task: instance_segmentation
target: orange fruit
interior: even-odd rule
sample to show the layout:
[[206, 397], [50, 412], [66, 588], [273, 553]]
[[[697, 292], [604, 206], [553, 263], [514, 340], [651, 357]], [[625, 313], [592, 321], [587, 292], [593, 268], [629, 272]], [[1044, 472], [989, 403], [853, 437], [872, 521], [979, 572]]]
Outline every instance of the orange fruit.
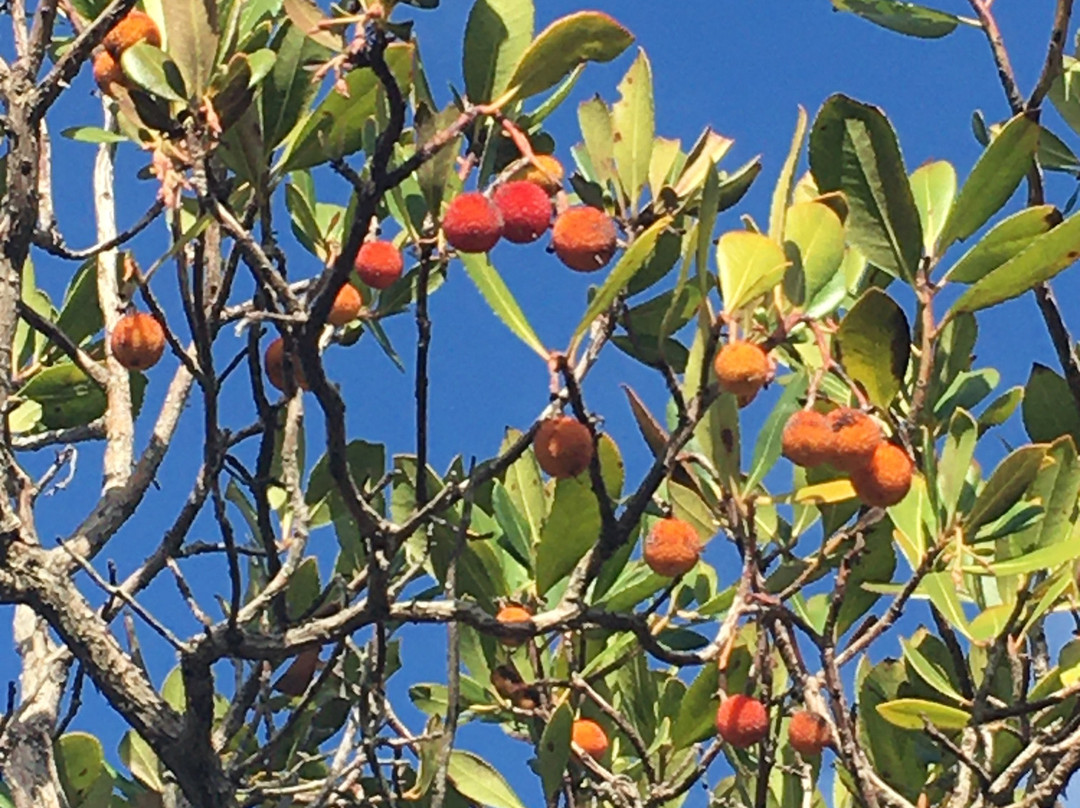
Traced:
[[827, 422], [833, 433], [833, 444], [829, 463], [843, 471], [852, 472], [867, 465], [883, 439], [881, 428], [871, 416], [859, 410], [848, 407], [841, 407], [828, 413]]
[[808, 469], [829, 461], [833, 452], [833, 433], [825, 416], [814, 410], [801, 410], [792, 414], [786, 424], [782, 434], [782, 455], [798, 465]]
[[643, 559], [653, 572], [668, 577], [678, 577], [690, 571], [698, 562], [700, 555], [700, 542], [698, 534], [691, 524], [676, 518], [666, 518], [657, 521], [650, 531], [644, 545]]
[[586, 718], [579, 718], [572, 723], [572, 741], [590, 756], [596, 759], [602, 758], [609, 746], [609, 742], [606, 732], [597, 722]]
[[913, 474], [913, 461], [902, 448], [892, 443], [881, 442], [876, 448], [868, 464], [851, 472], [851, 481], [858, 497], [867, 505], [874, 507], [888, 507], [899, 503], [907, 494], [911, 485]]
[[533, 163], [528, 164], [514, 172], [509, 180], [518, 181], [527, 181], [539, 185], [549, 196], [553, 196], [561, 190], [564, 177], [564, 169], [560, 162], [552, 155], [535, 154]]
[[617, 234], [614, 221], [604, 211], [588, 206], [578, 206], [566, 209], [556, 218], [552, 232], [552, 244], [555, 254], [568, 267], [579, 272], [592, 272], [600, 269], [610, 262], [617, 248]]
[[[271, 384], [279, 390], [285, 392], [284, 343], [283, 338], [278, 337], [269, 344], [264, 355], [264, 364], [267, 377]], [[296, 384], [302, 391], [310, 389], [297, 356], [290, 356], [290, 363]]]
[[790, 744], [796, 751], [805, 756], [818, 756], [830, 740], [830, 733], [828, 725], [824, 718], [817, 714], [806, 710], [800, 710], [793, 713], [789, 721], [788, 730]]
[[125, 86], [126, 78], [119, 63], [106, 51], [102, 51], [94, 57], [92, 66], [94, 79], [101, 92], [111, 96], [114, 92], [113, 85]]
[[133, 9], [106, 34], [102, 42], [103, 46], [115, 60], [119, 61], [122, 54], [126, 49], [140, 42], [145, 42], [156, 47], [160, 47], [162, 43], [161, 34], [154, 20], [147, 14], [141, 11]]
[[[530, 622], [532, 617], [532, 612], [528, 609], [520, 605], [508, 604], [499, 609], [496, 615], [496, 620], [502, 623], [521, 623]], [[499, 640], [503, 645], [511, 647], [517, 647], [524, 643], [524, 639], [509, 637], [500, 637]]]
[[124, 367], [129, 370], [145, 370], [156, 364], [162, 356], [165, 348], [165, 337], [163, 328], [153, 315], [143, 312], [135, 312], [121, 317], [114, 326], [110, 340], [110, 346], [113, 357]]
[[327, 322], [334, 326], [342, 326], [356, 319], [363, 305], [362, 297], [359, 291], [349, 283], [345, 283], [338, 292], [327, 318]]
[[721, 389], [734, 394], [748, 403], [753, 397], [770, 379], [772, 368], [766, 353], [759, 345], [741, 340], [732, 340], [725, 344], [718, 352], [714, 360], [714, 369]]
[[536, 457], [541, 469], [554, 478], [559, 479], [575, 477], [587, 469], [593, 457], [594, 449], [591, 435], [588, 428], [578, 420], [568, 415], [560, 415], [544, 420], [538, 429], [534, 438], [534, 448]]
[[747, 748], [761, 741], [768, 734], [768, 714], [766, 708], [758, 699], [742, 694], [736, 694], [725, 699], [718, 709], [716, 720], [717, 729], [722, 739], [736, 748]]

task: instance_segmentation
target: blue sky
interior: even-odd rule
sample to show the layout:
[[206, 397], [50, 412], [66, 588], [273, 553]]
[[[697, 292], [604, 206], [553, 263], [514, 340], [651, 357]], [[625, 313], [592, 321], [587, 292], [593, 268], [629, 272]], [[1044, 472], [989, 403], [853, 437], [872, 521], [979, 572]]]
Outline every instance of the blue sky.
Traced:
[[[609, 12], [631, 30], [651, 59], [655, 87], [657, 134], [691, 143], [706, 125], [736, 140], [722, 167], [731, 170], [762, 153], [765, 170], [746, 199], [721, 219], [721, 229], [737, 229], [741, 212], [765, 221], [773, 183], [788, 149], [799, 104], [813, 115], [826, 97], [837, 91], [883, 107], [896, 127], [909, 171], [931, 158], [951, 161], [963, 179], [981, 151], [969, 127], [972, 110], [981, 109], [991, 123], [1009, 113], [982, 33], [964, 26], [939, 42], [904, 38], [832, 9], [828, 0], [685, 1], [675, 4], [628, 0], [598, 0], [586, 6], [572, 0], [539, 2], [538, 29], [559, 16], [587, 7]], [[547, 400], [547, 371], [494, 317], [460, 268], [452, 265], [449, 283], [432, 298], [431, 449], [433, 464], [441, 470], [455, 454], [490, 456], [498, 449], [505, 426], [526, 427]], [[348, 400], [350, 436], [388, 443], [389, 454], [413, 451], [412, 376], [398, 372], [367, 336], [351, 348], [332, 348], [328, 361]], [[498, 246], [492, 257], [541, 336], [550, 345], [564, 345], [581, 312], [590, 279], [568, 271], [543, 251], [544, 241], [530, 247]], [[108, 548], [123, 575], [138, 565], [176, 515], [198, 463], [201, 422], [197, 404], [191, 404], [174, 447], [140, 513]], [[666, 399], [661, 377], [609, 350], [586, 385], [586, 397], [624, 453], [630, 486], [640, 477], [648, 458], [618, 384], [628, 383], [660, 414]], [[1002, 373], [1001, 389], [1025, 382], [1033, 360], [1058, 367], [1031, 295], [986, 312], [981, 318], [977, 363], [995, 365]], [[414, 17], [426, 67], [438, 100], [450, 101], [449, 84], [461, 88], [460, 45], [469, 3], [447, 1], [437, 12], [402, 9], [396, 17]], [[88, 214], [93, 147], [56, 138], [57, 212], [68, 243], [81, 247], [93, 242], [93, 223]], [[1022, 87], [1027, 91], [1038, 76], [1053, 10], [1053, 0], [1004, 0], [994, 5]], [[75, 481], [40, 506], [43, 538], [65, 535], [92, 504], [100, 486], [101, 447], [83, 447]], [[578, 140], [576, 104], [597, 92], [610, 103], [634, 53], [629, 52], [610, 65], [589, 65], [570, 100], [549, 122], [560, 159], [570, 163], [569, 147]], [[462, 733], [462, 743], [506, 765], [508, 776], [526, 802], [539, 800], [537, 781], [524, 767], [528, 746], [506, 746], [497, 728], [469, 729]], [[394, 685], [400, 695], [413, 682], [443, 678], [441, 630], [427, 629], [405, 637], [405, 668]], [[153, 184], [133, 179], [146, 157], [129, 144], [120, 148], [120, 228], [137, 219], [153, 199]], [[49, 121], [54, 134], [69, 126], [101, 123], [87, 67]], [[101, 734], [114, 749], [118, 722], [102, 700], [90, 693], [75, 727]], [[197, 629], [169, 581], [161, 581], [145, 595], [147, 605], [175, 616], [174, 625], [182, 634]], [[175, 364], [168, 356], [151, 374], [147, 411], [137, 424], [141, 447]], [[36, 260], [38, 281], [57, 301], [74, 267], [41, 255]], [[1053, 283], [1071, 326], [1080, 329], [1073, 302], [1080, 291], [1080, 277], [1073, 268]], [[283, 218], [278, 226], [296, 278], [316, 273], [316, 262], [294, 242]], [[175, 662], [170, 651], [140, 628], [150, 666], [158, 682]], [[412, 366], [413, 320], [397, 317], [387, 328], [409, 370]], [[165, 233], [160, 222], [133, 243], [141, 264], [148, 265], [161, 253]], [[154, 282], [176, 323], [180, 317], [169, 271], [163, 271]], [[345, 188], [334, 177], [320, 175], [320, 200], [345, 202]], [[191, 562], [190, 576], [222, 581], [220, 559]], [[1049, 184], [1049, 200], [1062, 205], [1074, 188], [1072, 179], [1057, 177]], [[227, 409], [226, 426], [243, 426], [251, 417], [238, 389], [235, 408]], [[749, 436], [769, 412], [767, 403], [747, 409], [743, 429]], [[1026, 440], [1017, 415], [996, 434], [1013, 445]], [[192, 539], [217, 540], [215, 524], [204, 517], [197, 522]], [[1045, 119], [1073, 148], [1080, 148], [1075, 137], [1052, 112]], [[0, 655], [0, 684], [18, 674], [12, 657]], [[0, 643], [10, 646], [10, 612], [0, 609]], [[981, 458], [988, 465], [1002, 455], [996, 439], [988, 439]], [[310, 448], [323, 432], [309, 400]], [[33, 471], [41, 471], [53, 458], [49, 450], [26, 461]], [[404, 704], [401, 717], [418, 729], [423, 719]], [[941, 0], [943, 9], [965, 14], [966, 2]], [[230, 333], [224, 358], [241, 345]], [[325, 530], [312, 541], [334, 544]], [[717, 548], [709, 558], [723, 563], [727, 557]]]

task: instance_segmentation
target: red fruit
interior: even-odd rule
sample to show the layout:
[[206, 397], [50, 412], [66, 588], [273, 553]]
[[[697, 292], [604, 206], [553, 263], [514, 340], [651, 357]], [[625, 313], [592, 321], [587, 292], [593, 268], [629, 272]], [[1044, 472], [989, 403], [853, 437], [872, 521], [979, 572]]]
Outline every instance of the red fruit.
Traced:
[[[267, 377], [273, 386], [284, 392], [286, 388], [285, 381], [284, 354], [284, 338], [278, 337], [269, 344], [264, 354], [264, 364]], [[309, 385], [305, 377], [298, 357], [294, 355], [290, 357], [290, 363], [296, 384], [301, 390], [310, 390]]]
[[888, 507], [899, 503], [907, 494], [911, 485], [913, 473], [913, 462], [902, 448], [891, 443], [882, 442], [876, 448], [868, 464], [851, 473], [851, 481], [859, 498], [867, 505], [873, 507]]
[[833, 433], [833, 447], [829, 462], [841, 471], [853, 472], [866, 466], [870, 461], [883, 438], [881, 429], [873, 418], [862, 411], [847, 407], [841, 407], [828, 414], [827, 421]]
[[362, 297], [359, 291], [349, 283], [345, 283], [339, 291], [327, 317], [327, 322], [334, 326], [342, 326], [356, 319], [362, 306]]
[[724, 741], [737, 748], [747, 748], [761, 741], [768, 734], [768, 714], [764, 705], [755, 698], [742, 694], [737, 694], [728, 697], [718, 708], [716, 723], [719, 734]]
[[734, 394], [740, 398], [740, 406], [744, 406], [742, 399], [749, 403], [761, 387], [769, 381], [772, 374], [772, 368], [766, 352], [756, 344], [740, 340], [731, 340], [719, 350], [714, 360], [714, 369], [721, 389]]
[[602, 758], [609, 746], [609, 740], [603, 728], [596, 722], [590, 719], [580, 718], [574, 721], [572, 725], [572, 741], [592, 757], [598, 759]]
[[599, 270], [611, 260], [617, 248], [617, 234], [614, 222], [604, 211], [588, 206], [569, 207], [555, 219], [552, 234], [552, 245], [557, 256], [568, 267], [576, 271], [589, 272]]
[[[532, 617], [532, 612], [523, 606], [510, 604], [502, 607], [496, 614], [496, 620], [502, 623], [514, 623], [529, 622]], [[516, 647], [521, 645], [526, 640], [512, 637], [500, 637], [499, 640], [503, 645], [510, 647]]]
[[102, 42], [104, 47], [117, 62], [122, 54], [129, 47], [140, 42], [145, 42], [156, 47], [160, 47], [162, 43], [160, 31], [152, 18], [142, 11], [132, 10], [111, 29], [105, 36]]
[[442, 227], [448, 244], [461, 253], [485, 253], [494, 247], [503, 234], [504, 222], [498, 207], [481, 193], [473, 192], [459, 195], [450, 202], [443, 216]]
[[826, 416], [814, 410], [801, 410], [794, 413], [788, 420], [782, 434], [782, 454], [797, 465], [807, 468], [815, 467], [829, 461], [833, 452], [833, 433]]
[[361, 282], [372, 288], [380, 290], [388, 288], [402, 276], [404, 266], [402, 254], [392, 243], [385, 241], [368, 241], [361, 246], [354, 263], [354, 267]]
[[830, 732], [827, 722], [819, 715], [806, 710], [801, 710], [793, 713], [789, 722], [788, 730], [790, 745], [803, 756], [818, 756], [830, 740]]
[[156, 364], [163, 354], [165, 346], [164, 330], [155, 317], [148, 313], [136, 312], [121, 317], [114, 326], [111, 336], [110, 345], [112, 355], [122, 366], [129, 370], [145, 370]]
[[644, 561], [655, 573], [668, 577], [678, 577], [690, 571], [698, 562], [700, 554], [700, 540], [696, 530], [688, 522], [675, 518], [664, 518], [654, 524], [645, 542], [643, 557]]
[[503, 236], [512, 243], [530, 243], [539, 238], [550, 227], [552, 211], [550, 199], [541, 186], [528, 181], [512, 181], [499, 186], [493, 194], [493, 201], [501, 213], [504, 223]]
[[572, 416], [560, 415], [545, 420], [537, 430], [534, 440], [535, 455], [542, 470], [556, 479], [576, 477], [587, 469], [592, 459], [594, 450], [591, 434], [586, 426]]

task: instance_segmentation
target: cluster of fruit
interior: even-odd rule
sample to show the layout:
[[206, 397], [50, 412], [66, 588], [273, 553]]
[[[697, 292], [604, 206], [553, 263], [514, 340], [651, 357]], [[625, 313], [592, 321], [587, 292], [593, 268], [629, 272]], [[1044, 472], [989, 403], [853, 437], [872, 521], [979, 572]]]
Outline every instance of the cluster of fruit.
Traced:
[[[764, 739], [769, 733], [769, 716], [765, 705], [756, 698], [743, 694], [734, 694], [725, 698], [717, 710], [716, 727], [722, 739], [736, 748], [748, 748]], [[819, 715], [808, 710], [797, 710], [792, 713], [788, 727], [789, 742], [796, 751], [805, 756], [817, 756], [830, 742], [830, 730], [826, 721]]]
[[536, 155], [533, 163], [512, 175], [508, 181], [496, 185], [490, 196], [479, 192], [462, 193], [451, 200], [442, 219], [442, 230], [447, 243], [460, 253], [484, 253], [489, 251], [503, 238], [514, 244], [534, 243], [551, 227], [553, 252], [568, 267], [579, 272], [593, 272], [609, 264], [617, 249], [617, 233], [614, 221], [605, 211], [586, 205], [573, 206], [559, 212], [552, 225], [553, 207], [551, 197], [561, 189], [563, 169], [556, 159], [548, 155]]
[[[914, 465], [904, 448], [886, 440], [879, 424], [867, 413], [848, 407], [839, 407], [826, 414], [810, 408], [792, 414], [785, 427], [782, 437], [782, 454], [797, 465], [807, 468], [828, 465], [848, 474], [858, 497], [869, 506], [888, 507], [901, 501], [910, 489]], [[765, 349], [749, 341], [733, 340], [725, 344], [715, 357], [714, 368], [720, 388], [737, 396], [741, 407], [747, 405], [773, 376], [774, 368]]]

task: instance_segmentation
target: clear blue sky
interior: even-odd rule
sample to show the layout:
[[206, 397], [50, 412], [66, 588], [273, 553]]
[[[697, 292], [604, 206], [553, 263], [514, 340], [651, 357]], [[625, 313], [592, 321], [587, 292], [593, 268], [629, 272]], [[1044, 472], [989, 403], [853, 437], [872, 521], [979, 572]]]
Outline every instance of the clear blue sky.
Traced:
[[[972, 110], [980, 108], [991, 122], [1009, 113], [982, 33], [964, 26], [942, 41], [924, 41], [897, 36], [846, 14], [833, 13], [827, 0], [684, 1], [676, 4], [620, 0], [545, 0], [538, 4], [538, 30], [560, 15], [587, 7], [606, 11], [630, 28], [651, 59], [655, 83], [657, 134], [691, 143], [707, 124], [736, 142], [722, 167], [731, 170], [762, 153], [765, 169], [747, 199], [721, 219], [721, 229], [738, 229], [740, 212], [765, 221], [773, 183], [788, 148], [799, 104], [813, 115], [827, 95], [839, 91], [883, 107], [897, 129], [909, 171], [930, 159], [949, 159], [964, 178], [981, 150], [969, 128]], [[455, 454], [488, 457], [496, 451], [506, 426], [526, 427], [547, 400], [547, 370], [493, 315], [459, 267], [452, 265], [449, 283], [432, 298], [432, 463], [441, 470]], [[389, 454], [413, 451], [412, 376], [398, 372], [367, 336], [352, 348], [332, 348], [328, 362], [348, 401], [350, 436], [387, 442]], [[530, 248], [499, 246], [492, 256], [544, 341], [563, 345], [580, 315], [589, 279], [569, 272], [543, 251], [544, 240]], [[194, 398], [174, 447], [144, 505], [107, 550], [124, 576], [153, 548], [183, 502], [200, 459], [201, 418]], [[639, 478], [648, 459], [618, 383], [631, 384], [659, 414], [666, 399], [661, 377], [609, 350], [586, 385], [587, 401], [624, 452], [631, 486]], [[1002, 370], [1001, 389], [1025, 382], [1033, 360], [1058, 367], [1032, 298], [1028, 296], [985, 313], [980, 322], [979, 361]], [[460, 45], [469, 3], [448, 1], [436, 12], [402, 8], [395, 16], [415, 18], [428, 73], [439, 101], [450, 101], [449, 84], [461, 87]], [[93, 147], [56, 138], [57, 212], [69, 244], [83, 247], [94, 240], [89, 200]], [[1041, 66], [1053, 0], [1000, 0], [994, 5], [1023, 88], [1029, 90]], [[41, 535], [45, 540], [68, 533], [95, 500], [100, 484], [101, 447], [82, 447], [74, 483], [41, 505]], [[576, 105], [596, 92], [609, 102], [617, 98], [616, 86], [634, 55], [630, 51], [611, 65], [591, 65], [550, 126], [565, 164], [577, 138]], [[424, 629], [421, 637], [405, 633], [404, 670], [393, 681], [403, 718], [416, 729], [423, 722], [404, 697], [409, 683], [443, 679], [442, 630]], [[526, 803], [540, 804], [538, 781], [523, 766], [531, 751], [525, 744], [505, 745], [498, 729], [469, 727], [459, 741], [501, 764]], [[69, 126], [101, 123], [87, 67], [49, 120], [54, 134]], [[147, 605], [173, 617], [171, 624], [182, 634], [197, 630], [170, 581], [163, 579], [144, 596]], [[99, 733], [114, 750], [118, 721], [90, 687], [75, 727]], [[150, 182], [122, 178], [118, 203], [120, 228], [140, 217], [156, 191]], [[176, 361], [169, 356], [151, 374], [147, 409], [137, 425], [141, 448]], [[39, 283], [58, 301], [74, 266], [41, 255], [36, 260]], [[158, 682], [176, 661], [148, 630], [139, 627], [149, 663]], [[296, 245], [283, 218], [278, 226], [296, 278], [316, 273], [318, 266]], [[1080, 329], [1073, 301], [1080, 290], [1080, 277], [1074, 268], [1053, 283], [1074, 329]], [[414, 329], [411, 317], [401, 316], [387, 327], [410, 372]], [[148, 265], [161, 253], [165, 230], [159, 222], [133, 244], [141, 264]], [[153, 282], [175, 321], [180, 322], [171, 272], [165, 269]], [[147, 157], [128, 144], [120, 148], [119, 177], [132, 177]], [[224, 583], [220, 559], [191, 563], [192, 576]], [[225, 425], [242, 426], [251, 420], [241, 384]], [[344, 184], [326, 175], [319, 191], [323, 201], [345, 201]], [[1049, 185], [1050, 200], [1062, 205], [1073, 189], [1072, 179], [1058, 177]], [[1013, 445], [1026, 440], [1017, 416], [996, 434]], [[191, 539], [217, 540], [215, 524], [204, 516], [191, 533]], [[766, 403], [748, 409], [743, 429], [750, 434], [769, 411]], [[18, 674], [12, 656], [0, 655], [0, 684]], [[10, 611], [0, 610], [0, 643], [10, 648]], [[309, 399], [310, 448], [323, 432]], [[1077, 140], [1052, 113], [1045, 119], [1076, 149]], [[27, 462], [34, 472], [48, 466], [53, 452], [45, 451]], [[313, 546], [333, 547], [333, 535], [325, 529], [313, 537]], [[943, 9], [966, 14], [966, 2], [939, 0]], [[230, 333], [222, 361], [241, 345]], [[982, 462], [993, 463], [1001, 452], [990, 446]], [[719, 780], [723, 765], [717, 763], [711, 779]], [[704, 804], [699, 790], [689, 804]], [[728, 558], [711, 549], [707, 558]]]

